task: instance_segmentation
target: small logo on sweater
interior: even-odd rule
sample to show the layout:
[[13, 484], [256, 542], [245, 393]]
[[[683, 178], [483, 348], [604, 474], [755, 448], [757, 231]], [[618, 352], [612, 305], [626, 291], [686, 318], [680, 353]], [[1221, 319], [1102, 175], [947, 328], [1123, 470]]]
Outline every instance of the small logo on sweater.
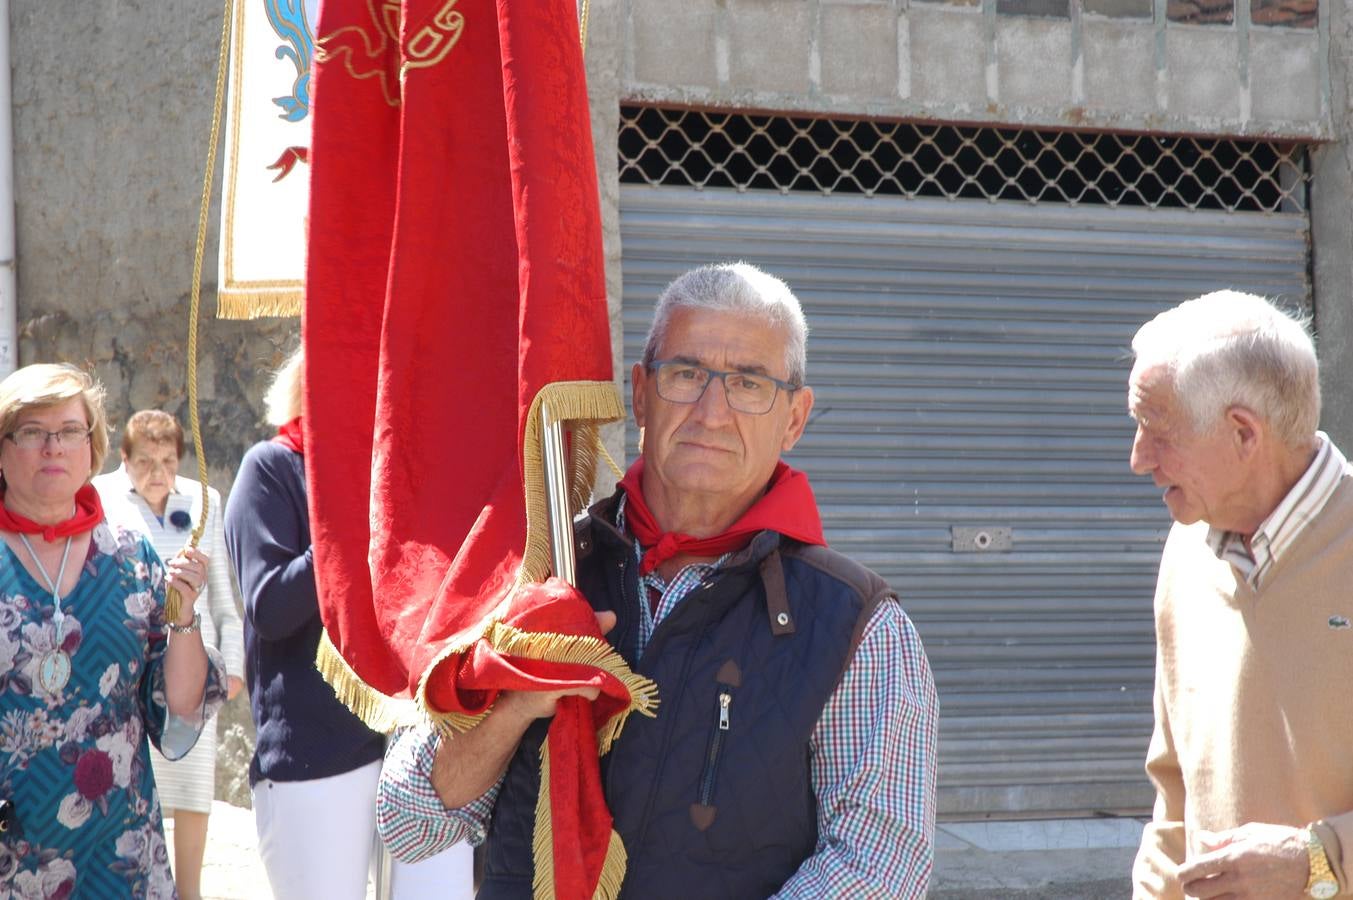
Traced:
[[1353, 626], [1348, 618], [1339, 615], [1329, 616], [1328, 623], [1329, 628], [1336, 630], [1343, 630], [1348, 629]]

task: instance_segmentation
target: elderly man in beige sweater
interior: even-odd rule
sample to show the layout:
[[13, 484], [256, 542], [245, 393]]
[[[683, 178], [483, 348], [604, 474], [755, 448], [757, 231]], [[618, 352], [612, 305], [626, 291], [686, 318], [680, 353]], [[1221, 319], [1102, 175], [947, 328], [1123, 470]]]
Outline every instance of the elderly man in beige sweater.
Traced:
[[1146, 826], [1134, 869], [1134, 898], [1326, 898], [1353, 892], [1353, 661], [1353, 474], [1341, 453], [1317, 427], [1321, 404], [1315, 350], [1304, 325], [1259, 297], [1224, 290], [1179, 305], [1142, 326], [1134, 340], [1128, 407], [1138, 426], [1130, 457], [1133, 472], [1153, 478], [1175, 522], [1164, 548], [1155, 600], [1157, 655], [1154, 730], [1146, 769], [1157, 791], [1153, 820]]

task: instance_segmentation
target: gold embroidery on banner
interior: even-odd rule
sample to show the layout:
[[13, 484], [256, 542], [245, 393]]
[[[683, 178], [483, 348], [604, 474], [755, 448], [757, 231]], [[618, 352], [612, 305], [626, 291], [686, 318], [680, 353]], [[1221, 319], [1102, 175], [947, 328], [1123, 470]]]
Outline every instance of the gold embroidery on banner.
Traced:
[[460, 0], [448, 0], [426, 20], [409, 29], [409, 37], [401, 44], [399, 37], [403, 23], [399, 0], [366, 0], [371, 24], [346, 26], [317, 41], [316, 58], [325, 64], [341, 59], [347, 72], [356, 79], [376, 78], [380, 83], [385, 100], [392, 107], [402, 103], [403, 81], [409, 70], [434, 66], [442, 61], [461, 37], [465, 22], [463, 14], [453, 9]]
[[441, 62], [460, 38], [464, 27], [464, 17], [461, 13], [453, 10], [459, 0], [449, 0], [405, 42], [405, 60], [401, 76], [409, 69], [431, 67]]
[[393, 94], [399, 68], [398, 39], [401, 17], [399, 0], [368, 0], [367, 5], [375, 38], [361, 25], [344, 26], [316, 42], [315, 54], [319, 62], [327, 63], [341, 59], [347, 72], [355, 79], [377, 78], [387, 103], [392, 106], [400, 106], [400, 96]]

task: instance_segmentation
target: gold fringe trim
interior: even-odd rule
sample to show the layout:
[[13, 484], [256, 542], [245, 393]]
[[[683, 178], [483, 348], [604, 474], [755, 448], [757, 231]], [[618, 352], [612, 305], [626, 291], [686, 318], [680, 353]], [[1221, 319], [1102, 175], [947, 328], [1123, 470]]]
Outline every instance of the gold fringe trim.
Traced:
[[627, 852], [619, 834], [613, 828], [607, 852], [594, 896], [594, 900], [614, 900], [619, 896], [627, 868]]
[[484, 712], [474, 715], [449, 712], [436, 712], [421, 708], [422, 721], [424, 721], [444, 739], [453, 739], [455, 735], [465, 733], [480, 723], [492, 709], [492, 704]]
[[572, 515], [581, 510], [589, 495], [594, 480], [600, 424], [621, 419], [625, 414], [623, 402], [614, 382], [579, 382], [549, 383], [538, 392], [529, 411], [523, 443], [527, 529], [526, 545], [517, 580], [518, 584], [538, 582], [548, 577], [551, 567], [547, 504], [543, 456], [543, 410], [547, 408], [554, 419], [572, 423], [574, 439], [569, 461], [569, 495]]
[[274, 316], [281, 317], [293, 317], [301, 315], [304, 295], [302, 289], [290, 292], [281, 292], [274, 290], [244, 291], [236, 290], [225, 290], [218, 293], [217, 302], [217, 317], [221, 319], [233, 319], [240, 320]]
[[550, 758], [547, 739], [540, 747], [540, 784], [537, 800], [533, 833], [533, 859], [534, 863], [533, 886], [533, 900], [553, 900], [555, 893], [554, 887], [553, 838], [550, 792]]
[[381, 693], [362, 680], [337, 650], [325, 629], [322, 633], [316, 654], [316, 667], [329, 685], [333, 688], [338, 699], [373, 730], [387, 734], [400, 727], [417, 723], [422, 718], [414, 701], [410, 699], [398, 698]]
[[598, 668], [622, 682], [630, 694], [630, 706], [601, 727], [597, 734], [599, 756], [607, 753], [622, 730], [629, 713], [636, 712], [651, 718], [656, 716], [659, 700], [656, 685], [651, 679], [633, 672], [619, 654], [602, 638], [527, 632], [499, 623], [493, 623], [485, 636], [491, 646], [504, 655]]
[[445, 737], [469, 730], [488, 714], [489, 710], [475, 716], [431, 710], [426, 703], [429, 676], [444, 659], [467, 650], [480, 639], [486, 640], [491, 648], [504, 655], [598, 668], [613, 676], [625, 686], [631, 698], [629, 707], [604, 724], [597, 733], [599, 755], [606, 753], [622, 732], [625, 721], [632, 711], [655, 718], [659, 701], [656, 684], [652, 680], [633, 672], [622, 657], [603, 638], [527, 632], [494, 620], [486, 625], [482, 633], [464, 642], [444, 647], [425, 670], [418, 687], [416, 701], [423, 720]]
[[[534, 900], [550, 900], [554, 899], [553, 831], [549, 785], [550, 773], [548, 743], [541, 745], [540, 758], [540, 790], [538, 795], [533, 835], [533, 854], [534, 860], [533, 893]], [[617, 900], [627, 867], [627, 852], [618, 833], [612, 830], [601, 872], [592, 900]]]
[[423, 721], [436, 731], [444, 739], [452, 739], [457, 734], [468, 731], [477, 725], [492, 709], [492, 705], [478, 715], [434, 710], [427, 705], [427, 690], [429, 678], [441, 662], [450, 657], [465, 652], [486, 635], [493, 622], [490, 618], [471, 631], [471, 636], [457, 643], [444, 646], [426, 667], [420, 678], [416, 693], [416, 703]]
[[597, 730], [598, 754], [606, 754], [620, 735], [629, 714], [635, 712], [655, 718], [659, 700], [656, 684], [649, 678], [634, 673], [619, 654], [603, 638], [527, 632], [500, 622], [490, 622], [481, 635], [466, 642], [445, 647], [426, 669], [419, 684], [416, 699], [397, 698], [378, 691], [363, 681], [337, 650], [325, 629], [317, 648], [315, 665], [340, 701], [371, 729], [388, 734], [397, 728], [420, 723], [427, 723], [446, 739], [469, 730], [488, 715], [489, 710], [476, 714], [435, 711], [427, 707], [426, 696], [428, 678], [439, 662], [452, 655], [466, 651], [480, 639], [486, 640], [493, 649], [504, 655], [598, 668], [619, 680], [631, 696], [630, 706]]

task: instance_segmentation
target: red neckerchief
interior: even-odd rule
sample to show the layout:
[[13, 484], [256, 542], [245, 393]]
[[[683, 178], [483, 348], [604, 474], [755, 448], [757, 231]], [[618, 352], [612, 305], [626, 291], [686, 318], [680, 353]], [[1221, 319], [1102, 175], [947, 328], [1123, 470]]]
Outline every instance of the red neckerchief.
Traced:
[[678, 553], [688, 553], [703, 557], [717, 557], [746, 545], [754, 535], [764, 530], [770, 530], [803, 543], [825, 546], [820, 518], [807, 476], [782, 462], [778, 462], [765, 492], [743, 515], [721, 534], [705, 538], [663, 531], [657, 524], [642, 495], [643, 458], [639, 458], [630, 468], [618, 486], [626, 492], [625, 523], [644, 551], [641, 563], [641, 574], [647, 574]]
[[304, 433], [302, 425], [302, 417], [298, 416], [279, 427], [277, 435], [273, 437], [272, 441], [278, 443], [299, 454], [304, 455]]
[[41, 534], [46, 542], [54, 542], [59, 538], [88, 532], [103, 520], [104, 516], [98, 491], [90, 484], [86, 483], [75, 494], [76, 511], [73, 516], [59, 523], [46, 525], [35, 522], [3, 506], [3, 493], [0, 493], [0, 529], [18, 533]]

